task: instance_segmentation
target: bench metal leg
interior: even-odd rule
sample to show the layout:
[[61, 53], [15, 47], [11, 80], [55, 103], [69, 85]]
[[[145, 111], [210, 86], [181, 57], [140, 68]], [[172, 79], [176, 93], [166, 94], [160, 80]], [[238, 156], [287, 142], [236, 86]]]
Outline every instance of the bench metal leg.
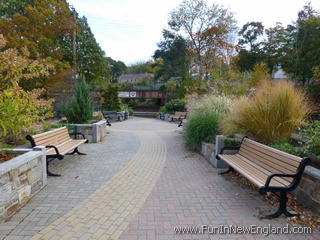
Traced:
[[289, 212], [286, 207], [288, 199], [287, 197], [287, 193], [285, 191], [281, 191], [283, 192], [280, 192], [279, 201], [279, 207], [277, 211], [273, 214], [261, 217], [261, 219], [271, 219], [276, 218], [282, 215], [283, 213], [286, 217], [290, 217], [299, 216], [299, 214], [294, 214]]
[[181, 127], [183, 124], [183, 119], [181, 119], [179, 125], [178, 123], [178, 127]]
[[78, 148], [75, 148], [73, 151], [73, 152], [66, 154], [69, 155], [73, 155], [77, 153], [79, 155], [87, 155], [87, 154], [79, 152]]
[[47, 175], [50, 176], [55, 177], [59, 177], [62, 175], [58, 174], [55, 174], [50, 171], [48, 167], [49, 165], [49, 159], [46, 160], [47, 171]]
[[233, 168], [229, 166], [228, 170], [224, 171], [219, 173], [219, 175], [222, 175], [227, 174], [231, 172], [234, 172], [234, 169]]

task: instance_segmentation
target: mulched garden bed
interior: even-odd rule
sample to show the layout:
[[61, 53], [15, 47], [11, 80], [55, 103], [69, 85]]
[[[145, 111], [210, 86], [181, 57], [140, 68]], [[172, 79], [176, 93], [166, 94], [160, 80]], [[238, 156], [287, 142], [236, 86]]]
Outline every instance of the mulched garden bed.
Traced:
[[16, 155], [12, 154], [0, 153], [0, 163], [2, 163], [12, 159], [16, 157]]

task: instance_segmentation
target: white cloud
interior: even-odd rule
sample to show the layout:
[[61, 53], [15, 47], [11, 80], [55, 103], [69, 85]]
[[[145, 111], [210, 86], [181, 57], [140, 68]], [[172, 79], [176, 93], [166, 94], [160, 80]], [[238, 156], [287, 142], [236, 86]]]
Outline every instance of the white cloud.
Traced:
[[[69, 3], [73, 5], [80, 14], [86, 16], [93, 32], [101, 46], [105, 51], [107, 55], [117, 60], [123, 61], [127, 64], [141, 60], [150, 58], [155, 50], [157, 42], [161, 41], [161, 31], [166, 26], [169, 14], [182, 0], [77, 0], [69, 0]], [[298, 11], [301, 10], [306, 1], [304, 0], [267, 0], [263, 1], [255, 0], [208, 0], [209, 3], [218, 3], [229, 8], [235, 15], [240, 27], [248, 21], [262, 21], [266, 27], [274, 26], [276, 22], [281, 22], [285, 25], [290, 23], [296, 19]], [[312, 4], [316, 9], [320, 9], [320, 1], [312, 0]]]

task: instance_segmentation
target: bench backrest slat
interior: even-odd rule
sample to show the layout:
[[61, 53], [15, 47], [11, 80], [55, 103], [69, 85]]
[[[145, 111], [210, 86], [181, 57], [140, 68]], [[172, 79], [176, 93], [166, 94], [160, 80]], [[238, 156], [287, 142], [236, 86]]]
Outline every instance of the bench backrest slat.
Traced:
[[240, 154], [241, 155], [255, 163], [260, 166], [272, 172], [273, 170], [277, 170], [277, 172], [284, 173], [288, 174], [296, 171], [296, 168], [282, 162], [278, 162], [272, 158], [269, 157], [269, 156], [259, 152], [257, 152], [253, 149], [249, 149], [244, 146], [243, 146], [239, 152]]
[[246, 158], [271, 172], [277, 172], [284, 173], [288, 174], [296, 172], [299, 166], [302, 159], [298, 157], [272, 148], [254, 141], [247, 138], [245, 138], [242, 143], [239, 153], [242, 156]]
[[47, 139], [51, 139], [53, 137], [58, 137], [62, 135], [62, 136], [67, 134], [65, 130], [63, 129], [59, 129], [59, 131], [50, 132], [52, 131], [46, 132], [48, 134], [42, 135], [43, 134], [42, 132], [41, 136], [35, 135], [33, 136], [36, 141], [46, 141]]
[[177, 118], [184, 117], [188, 114], [185, 112], [175, 112], [174, 116], [172, 117]]
[[284, 158], [293, 161], [297, 167], [300, 164], [301, 160], [301, 158], [297, 156], [281, 151], [265, 145], [257, 142], [250, 139], [246, 139], [246, 142], [252, 144], [252, 146], [256, 146], [266, 151], [268, 151], [274, 154], [276, 154], [283, 157]]
[[39, 145], [47, 146], [48, 145], [58, 145], [67, 141], [71, 139], [70, 138], [69, 136], [65, 134], [66, 135], [54, 136], [51, 138], [39, 141], [36, 141], [36, 144]]
[[65, 142], [71, 139], [69, 135], [68, 130], [66, 127], [60, 127], [62, 128], [55, 129], [50, 131], [35, 135], [32, 136], [34, 141], [36, 145], [43, 146], [51, 145], [55, 145], [55, 146]]
[[[252, 173], [251, 174], [256, 176], [261, 182], [263, 182], [265, 181], [265, 177], [266, 175], [270, 175], [270, 173], [273, 173], [274, 169], [266, 168], [265, 168], [262, 166], [254, 166], [254, 169], [258, 169], [260, 171], [255, 171], [251, 169], [247, 169], [248, 173]], [[282, 184], [288, 184], [288, 181], [284, 179], [280, 178], [279, 178], [275, 180]], [[249, 163], [249, 165], [251, 161], [246, 158], [240, 156], [236, 156], [239, 158], [244, 162]], [[232, 158], [232, 155], [228, 156]], [[289, 180], [292, 181], [292, 179]], [[239, 162], [238, 163], [239, 165]]]

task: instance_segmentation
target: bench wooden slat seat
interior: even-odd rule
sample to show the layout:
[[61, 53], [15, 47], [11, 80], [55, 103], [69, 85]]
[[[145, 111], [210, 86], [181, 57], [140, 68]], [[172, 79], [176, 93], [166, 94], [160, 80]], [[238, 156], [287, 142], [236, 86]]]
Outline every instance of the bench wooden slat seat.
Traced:
[[[274, 218], [284, 214], [287, 216], [295, 216], [286, 210], [287, 197], [287, 193], [293, 190], [298, 186], [305, 168], [310, 162], [310, 158], [301, 158], [278, 150], [262, 144], [245, 137], [244, 137], [239, 147], [226, 147], [222, 149], [220, 154], [218, 154], [216, 158], [224, 160], [229, 165], [229, 169], [221, 174], [233, 171], [238, 172], [259, 188], [259, 193], [264, 194], [267, 192], [280, 192], [280, 202], [278, 211], [271, 215], [265, 216], [265, 218]], [[224, 151], [231, 149], [238, 150], [237, 154], [224, 154]]]
[[47, 168], [47, 172], [49, 176], [59, 176], [61, 175], [51, 173], [48, 169], [49, 162], [55, 159], [62, 160], [66, 154], [74, 154], [76, 153], [82, 155], [86, 154], [79, 152], [78, 147], [82, 144], [89, 141], [85, 138], [83, 134], [79, 133], [74, 133], [74, 135], [81, 135], [84, 139], [72, 139], [69, 134], [67, 127], [62, 127], [53, 130], [35, 135], [26, 135], [26, 139], [30, 141], [32, 147], [37, 146], [45, 146], [46, 148]]
[[[87, 141], [86, 139], [82, 139], [78, 140], [70, 140], [64, 143], [60, 144], [56, 146], [58, 148], [59, 152], [61, 155], [65, 155], [70, 152], [72, 151], [79, 146]], [[55, 154], [55, 150], [52, 148], [50, 148], [46, 150], [46, 154], [49, 155]]]

